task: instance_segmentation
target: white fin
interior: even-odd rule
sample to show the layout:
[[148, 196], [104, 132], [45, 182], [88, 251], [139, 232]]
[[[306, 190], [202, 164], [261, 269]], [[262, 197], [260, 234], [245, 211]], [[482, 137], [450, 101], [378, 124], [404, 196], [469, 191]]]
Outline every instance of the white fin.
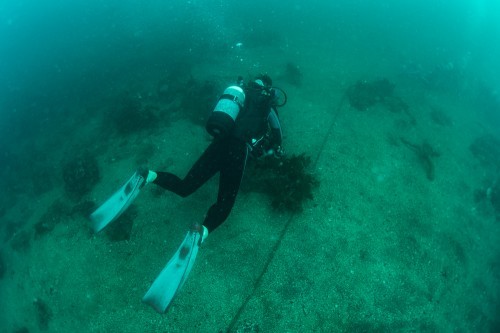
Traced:
[[181, 245], [175, 254], [170, 260], [155, 280], [143, 298], [142, 301], [151, 306], [159, 313], [165, 313], [169, 305], [181, 288], [186, 280], [194, 264], [198, 251], [201, 240], [200, 226], [199, 225], [192, 228], [187, 234]]
[[95, 233], [100, 231], [110, 223], [117, 219], [132, 203], [139, 193], [145, 182], [144, 177], [137, 172], [136, 172], [125, 184], [89, 216], [92, 222], [92, 227]]

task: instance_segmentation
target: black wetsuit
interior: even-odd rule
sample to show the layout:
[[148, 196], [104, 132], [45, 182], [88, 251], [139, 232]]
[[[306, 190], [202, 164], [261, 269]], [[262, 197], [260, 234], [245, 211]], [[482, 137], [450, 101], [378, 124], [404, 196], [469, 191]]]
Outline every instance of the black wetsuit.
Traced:
[[238, 116], [233, 130], [229, 135], [216, 139], [212, 142], [190, 170], [183, 180], [175, 175], [167, 172], [157, 172], [157, 177], [154, 183], [183, 197], [191, 194], [218, 172], [220, 172], [219, 187], [217, 200], [208, 211], [203, 224], [210, 233], [226, 220], [234, 204], [240, 186], [252, 140], [264, 136], [269, 126], [271, 127], [273, 144], [277, 146], [282, 144], [281, 130], [277, 114], [272, 105], [272, 96], [267, 95], [256, 83], [251, 82], [245, 90], [245, 105]]

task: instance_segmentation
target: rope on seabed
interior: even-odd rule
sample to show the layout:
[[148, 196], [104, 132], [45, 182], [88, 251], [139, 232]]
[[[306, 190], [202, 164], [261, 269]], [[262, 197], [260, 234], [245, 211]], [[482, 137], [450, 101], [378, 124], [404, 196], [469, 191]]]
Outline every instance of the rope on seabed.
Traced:
[[[278, 239], [272, 248], [262, 270], [255, 281], [252, 291], [245, 299], [234, 316], [225, 332], [230, 333], [233, 329], [247, 305], [261, 284], [262, 280], [275, 256], [289, 227], [294, 219], [296, 213], [292, 213], [279, 235]], [[329, 138], [333, 132], [334, 127], [340, 114], [341, 114], [342, 108], [346, 98], [346, 94], [344, 93], [337, 107], [331, 123], [321, 144], [317, 155], [313, 163], [313, 169], [315, 169], [327, 143]]]

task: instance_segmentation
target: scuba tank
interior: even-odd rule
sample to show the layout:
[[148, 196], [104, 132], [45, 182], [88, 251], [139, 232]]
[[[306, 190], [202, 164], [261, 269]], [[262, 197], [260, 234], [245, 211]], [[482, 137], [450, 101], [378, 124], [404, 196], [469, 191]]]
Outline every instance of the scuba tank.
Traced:
[[233, 130], [237, 118], [245, 106], [245, 102], [252, 104], [260, 104], [270, 99], [270, 106], [276, 110], [276, 107], [281, 107], [285, 105], [287, 101], [286, 93], [281, 89], [276, 87], [272, 87], [272, 81], [270, 77], [266, 75], [260, 75], [256, 80], [245, 85], [245, 89], [248, 94], [248, 100], [246, 101], [246, 95], [243, 89], [244, 84], [243, 79], [240, 75], [237, 80], [237, 85], [230, 86], [226, 88], [223, 94], [219, 99], [206, 124], [206, 129], [214, 138], [226, 136]]
[[245, 94], [242, 88], [238, 86], [230, 86], [224, 90], [223, 94], [219, 99], [207, 122], [206, 127], [208, 133], [215, 137], [221, 137], [227, 135], [231, 131], [235, 124], [236, 118], [244, 106], [245, 98]]

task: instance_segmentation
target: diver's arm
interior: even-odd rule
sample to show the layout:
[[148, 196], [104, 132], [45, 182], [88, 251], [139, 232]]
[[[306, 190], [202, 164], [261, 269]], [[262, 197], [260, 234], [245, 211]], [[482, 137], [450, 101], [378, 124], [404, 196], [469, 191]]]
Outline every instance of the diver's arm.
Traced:
[[268, 121], [271, 131], [271, 145], [274, 156], [279, 158], [284, 155], [284, 151], [282, 147], [282, 133], [281, 126], [278, 115], [276, 110], [273, 106], [270, 113], [268, 117]]
[[281, 146], [282, 142], [282, 132], [281, 125], [279, 120], [278, 115], [274, 107], [272, 107], [268, 117], [268, 122], [270, 126], [271, 130], [271, 138], [273, 146]]

